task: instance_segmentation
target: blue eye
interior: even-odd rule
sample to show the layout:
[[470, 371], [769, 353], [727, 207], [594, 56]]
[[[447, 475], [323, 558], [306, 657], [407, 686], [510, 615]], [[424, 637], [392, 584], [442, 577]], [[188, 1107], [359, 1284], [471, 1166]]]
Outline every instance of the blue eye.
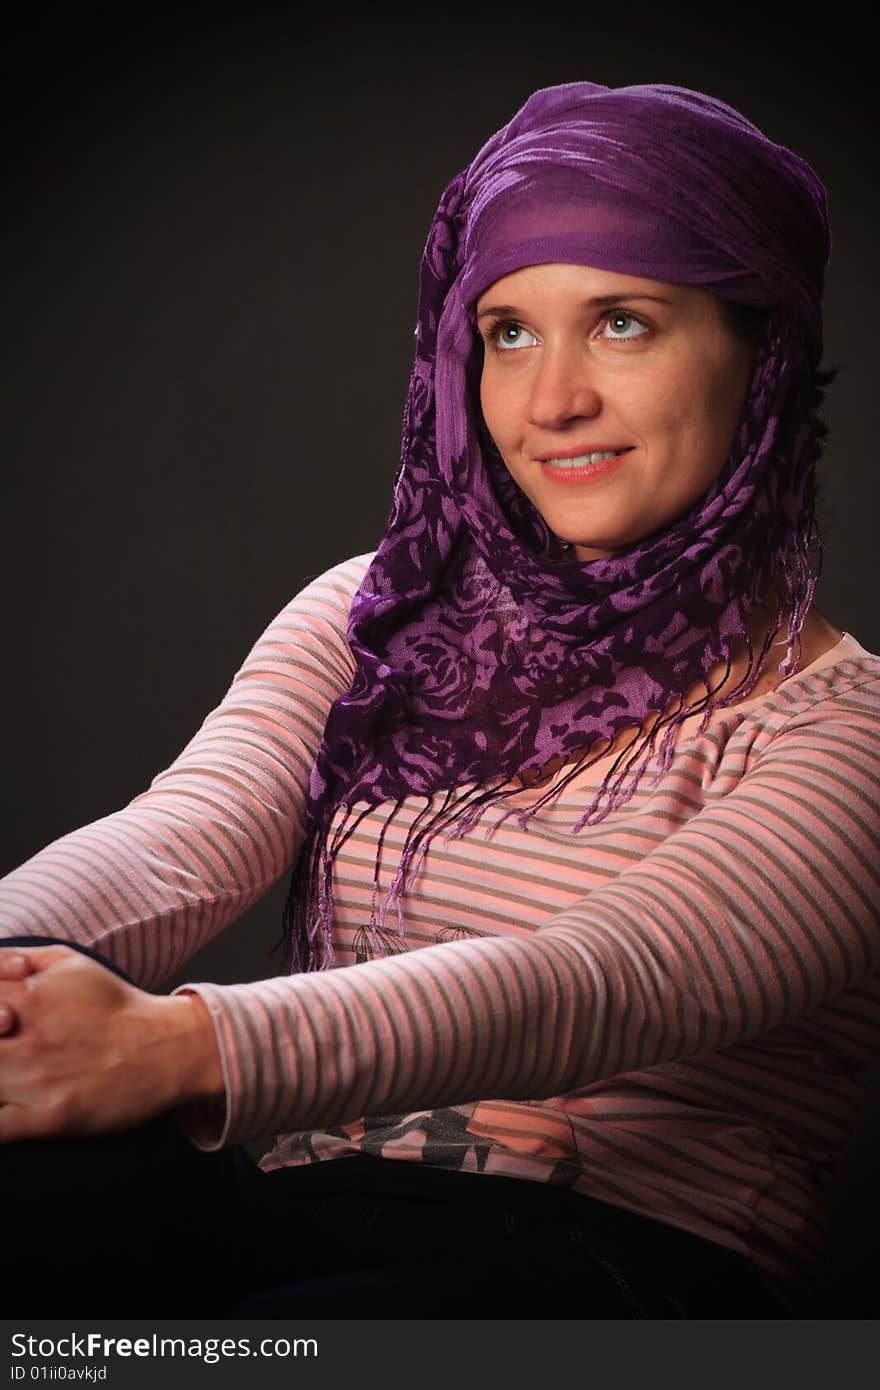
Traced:
[[[648, 330], [634, 315], [623, 309], [613, 309], [607, 313], [605, 328], [613, 330], [610, 334], [604, 331], [601, 336], [613, 339], [627, 339], [640, 336]], [[638, 330], [634, 333], [622, 331], [627, 325], [634, 326]]]

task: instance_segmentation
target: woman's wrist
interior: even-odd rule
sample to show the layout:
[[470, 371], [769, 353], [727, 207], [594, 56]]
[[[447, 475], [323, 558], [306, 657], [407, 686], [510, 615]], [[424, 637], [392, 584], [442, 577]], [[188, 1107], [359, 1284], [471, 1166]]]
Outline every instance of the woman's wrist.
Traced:
[[211, 1014], [205, 1002], [195, 991], [182, 990], [162, 1000], [169, 1005], [174, 1022], [169, 1034], [178, 1055], [178, 1065], [174, 1092], [169, 1107], [183, 1131], [195, 1145], [208, 1149], [218, 1148], [225, 1127], [227, 1110], [222, 1061]]
[[225, 1088], [222, 1061], [211, 1014], [206, 1004], [196, 992], [187, 991], [174, 994], [163, 999], [171, 1019], [168, 1035], [173, 1048], [175, 1079], [175, 1090], [172, 1103], [179, 1106], [194, 1102], [216, 1102], [224, 1098]]

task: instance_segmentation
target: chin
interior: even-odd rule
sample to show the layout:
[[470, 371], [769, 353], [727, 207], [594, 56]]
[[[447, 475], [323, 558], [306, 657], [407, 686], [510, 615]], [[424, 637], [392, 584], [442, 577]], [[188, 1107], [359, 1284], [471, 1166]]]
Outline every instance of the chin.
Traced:
[[628, 534], [591, 535], [573, 531], [571, 527], [555, 528], [549, 527], [561, 542], [574, 548], [592, 552], [590, 558], [608, 558], [617, 552], [635, 543], [639, 536], [630, 538]]

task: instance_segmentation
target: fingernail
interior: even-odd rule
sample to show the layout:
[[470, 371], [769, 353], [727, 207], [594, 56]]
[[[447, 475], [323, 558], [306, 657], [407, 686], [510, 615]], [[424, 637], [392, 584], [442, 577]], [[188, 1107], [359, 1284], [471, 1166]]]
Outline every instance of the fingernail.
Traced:
[[12, 1019], [12, 1012], [10, 1008], [5, 1005], [0, 1005], [0, 1028], [4, 1028], [8, 1026]]
[[16, 969], [26, 966], [27, 962], [25, 957], [17, 953], [9, 954], [4, 952], [0, 958], [5, 963]]

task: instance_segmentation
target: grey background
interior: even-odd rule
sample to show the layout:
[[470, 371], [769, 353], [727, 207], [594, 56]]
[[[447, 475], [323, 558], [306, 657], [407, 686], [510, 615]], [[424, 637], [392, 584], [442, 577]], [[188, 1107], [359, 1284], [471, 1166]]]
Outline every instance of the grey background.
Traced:
[[[874, 264], [876, 114], [858, 74], [869, 36], [852, 18], [822, 31], [763, 5], [694, 25], [688, 11], [638, 5], [459, 12], [454, 19], [361, 19], [305, 20], [286, 5], [236, 6], [33, 5], [8, 28], [3, 56], [7, 156], [3, 270], [5, 285], [3, 577], [4, 872], [59, 835], [122, 806], [171, 761], [224, 691], [263, 627], [310, 575], [376, 544], [388, 514], [411, 351], [420, 253], [440, 190], [535, 87], [584, 78], [612, 85], [659, 81], [700, 88], [729, 102], [812, 163], [828, 189], [834, 246], [826, 293], [826, 365], [840, 368], [825, 403], [833, 430], [821, 468], [826, 555], [818, 606], [871, 650], [880, 650], [873, 529], [878, 500], [872, 413], [878, 296]], [[278, 934], [283, 882], [173, 979], [246, 980], [275, 972], [266, 952]]]

